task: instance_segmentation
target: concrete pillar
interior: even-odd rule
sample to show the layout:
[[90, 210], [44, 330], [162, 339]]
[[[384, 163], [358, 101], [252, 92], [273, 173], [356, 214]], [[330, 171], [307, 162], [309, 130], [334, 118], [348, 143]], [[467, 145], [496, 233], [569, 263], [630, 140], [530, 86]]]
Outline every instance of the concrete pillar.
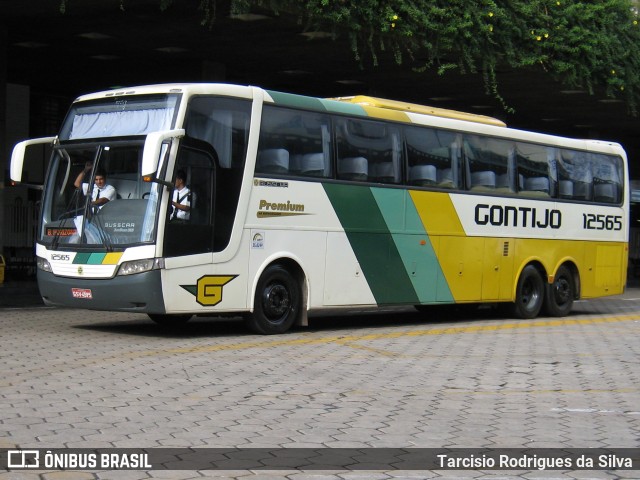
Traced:
[[[7, 122], [6, 118], [7, 112], [7, 66], [8, 56], [7, 52], [8, 46], [8, 38], [6, 26], [0, 24], [0, 225], [5, 225], [4, 211], [5, 209], [5, 182], [10, 163], [10, 150], [6, 140]], [[0, 253], [4, 252], [3, 228], [0, 228]]]

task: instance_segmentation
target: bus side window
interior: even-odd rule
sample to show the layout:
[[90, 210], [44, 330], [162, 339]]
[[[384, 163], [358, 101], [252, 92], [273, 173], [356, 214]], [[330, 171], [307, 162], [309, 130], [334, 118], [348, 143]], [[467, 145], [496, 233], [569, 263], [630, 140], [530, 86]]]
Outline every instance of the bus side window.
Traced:
[[476, 135], [465, 135], [463, 145], [466, 170], [466, 184], [469, 189], [476, 191], [492, 191], [513, 192], [515, 188], [515, 170], [513, 166], [513, 143], [509, 141]]
[[557, 166], [558, 173], [559, 191], [558, 193], [560, 198], [579, 200], [591, 200], [593, 183], [590, 161], [586, 152], [564, 149], [560, 149], [559, 152]]
[[401, 146], [398, 128], [392, 125], [367, 120], [345, 119], [336, 119], [336, 131], [338, 158], [337, 166], [339, 180], [368, 181], [383, 183], [400, 183], [400, 168]]
[[417, 186], [433, 186], [441, 188], [457, 188], [457, 162], [456, 133], [447, 131], [420, 127], [409, 126], [404, 128], [404, 136], [406, 145], [407, 165], [407, 184]]
[[593, 178], [593, 200], [597, 202], [613, 204], [619, 204], [621, 200], [622, 187], [621, 183], [622, 171], [621, 163], [617, 157], [601, 154], [597, 154], [591, 153], [591, 163]]
[[327, 177], [331, 175], [330, 153], [331, 149], [330, 139], [329, 116], [319, 113], [302, 111], [274, 106], [268, 105], [263, 107], [263, 112], [256, 166], [256, 173], [279, 175], [297, 175], [313, 177]]
[[219, 166], [225, 169], [242, 170], [244, 165], [251, 111], [251, 102], [246, 100], [223, 98], [212, 96], [197, 96], [190, 101], [186, 121], [186, 130], [187, 136], [207, 142], [213, 147], [218, 156]]
[[[194, 220], [211, 222], [207, 215], [213, 214], [215, 227], [213, 241], [213, 251], [222, 251], [229, 244], [241, 188], [246, 156], [251, 115], [251, 102], [245, 99], [225, 98], [204, 95], [194, 97], [189, 103], [185, 125], [187, 137], [203, 141], [212, 146], [211, 151], [215, 165], [215, 186], [212, 192], [206, 188], [202, 188], [193, 181], [192, 185], [197, 201], [197, 211], [194, 210]], [[207, 205], [216, 207], [212, 212], [203, 210]]]
[[520, 194], [524, 196], [535, 197], [548, 197], [554, 195], [554, 190], [555, 182], [550, 170], [550, 153], [553, 149], [540, 145], [518, 142], [516, 145], [516, 160], [518, 176], [518, 189]]
[[263, 173], [289, 173], [289, 160], [290, 158], [288, 150], [281, 148], [275, 148], [273, 149], [264, 149], [259, 152], [256, 164], [256, 172]]

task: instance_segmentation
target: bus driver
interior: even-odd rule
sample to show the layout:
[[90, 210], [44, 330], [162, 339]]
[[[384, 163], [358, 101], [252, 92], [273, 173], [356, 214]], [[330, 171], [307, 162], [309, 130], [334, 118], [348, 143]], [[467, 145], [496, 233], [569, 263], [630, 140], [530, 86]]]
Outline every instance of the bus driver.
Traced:
[[[106, 183], [106, 172], [102, 169], [99, 168], [95, 173], [93, 189], [91, 193], [91, 204], [94, 208], [96, 212], [108, 202], [115, 199], [117, 195], [116, 190], [114, 187]], [[88, 183], [83, 182], [85, 176], [91, 171], [92, 166], [91, 162], [87, 162], [83, 171], [79, 174], [74, 183], [75, 188], [82, 188], [83, 193], [86, 197], [88, 190]]]
[[171, 214], [170, 221], [175, 222], [184, 222], [188, 221], [190, 217], [191, 199], [191, 194], [190, 190], [186, 185], [186, 174], [183, 169], [176, 172], [175, 184], [175, 188], [172, 195], [172, 200], [171, 204], [173, 208]]

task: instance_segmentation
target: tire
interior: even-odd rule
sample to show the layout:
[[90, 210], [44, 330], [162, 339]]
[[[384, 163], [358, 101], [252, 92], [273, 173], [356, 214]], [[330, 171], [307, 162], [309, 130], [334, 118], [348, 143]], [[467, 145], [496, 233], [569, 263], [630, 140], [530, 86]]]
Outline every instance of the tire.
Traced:
[[560, 317], [568, 315], [571, 311], [576, 292], [574, 279], [570, 269], [565, 266], [561, 266], [556, 273], [553, 284], [547, 284], [544, 305], [546, 313], [551, 316]]
[[191, 319], [192, 315], [181, 315], [159, 314], [148, 314], [149, 318], [159, 325], [167, 327], [174, 327], [181, 326], [185, 324]]
[[299, 284], [290, 272], [282, 266], [274, 265], [267, 268], [261, 277], [258, 283], [255, 296], [253, 314], [246, 317], [246, 322], [249, 328], [256, 333], [268, 335], [285, 333], [295, 322], [299, 316], [302, 302]]
[[513, 312], [516, 317], [523, 319], [531, 319], [536, 317], [539, 313], [544, 303], [545, 289], [543, 280], [538, 270], [533, 265], [527, 265], [523, 270], [518, 280], [515, 301], [513, 305]]

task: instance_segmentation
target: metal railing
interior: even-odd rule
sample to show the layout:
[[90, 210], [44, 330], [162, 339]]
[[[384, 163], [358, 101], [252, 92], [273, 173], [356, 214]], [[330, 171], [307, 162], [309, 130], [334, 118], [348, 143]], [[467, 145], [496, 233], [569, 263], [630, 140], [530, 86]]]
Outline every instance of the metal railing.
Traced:
[[18, 201], [12, 204], [4, 205], [4, 224], [2, 230], [2, 243], [5, 248], [26, 248], [33, 247], [35, 243], [37, 233], [38, 217], [38, 209], [36, 204], [32, 202], [23, 203]]

